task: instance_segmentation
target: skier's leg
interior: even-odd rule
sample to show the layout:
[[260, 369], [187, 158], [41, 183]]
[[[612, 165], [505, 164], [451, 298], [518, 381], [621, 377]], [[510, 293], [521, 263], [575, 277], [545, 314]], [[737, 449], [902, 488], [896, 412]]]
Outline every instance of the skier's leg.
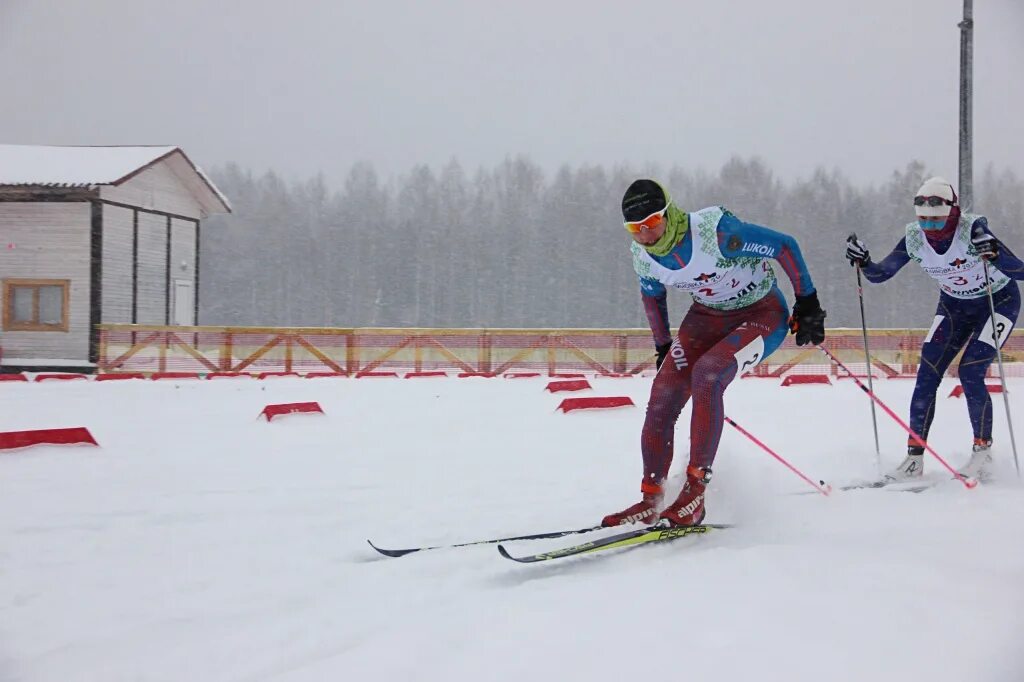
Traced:
[[770, 295], [748, 310], [739, 311], [742, 315], [727, 335], [699, 358], [694, 366], [692, 381], [693, 411], [690, 432], [691, 444], [689, 465], [698, 468], [711, 467], [716, 454], [724, 422], [724, 391], [736, 376], [751, 369], [776, 350], [784, 340], [787, 332], [788, 311], [782, 298]]
[[969, 322], [960, 311], [943, 298], [939, 302], [933, 324], [922, 346], [919, 366], [910, 409], [910, 428], [926, 440], [934, 415], [938, 388], [947, 369], [967, 340], [973, 330]]
[[[918, 371], [911, 403], [909, 425], [912, 430], [926, 440], [934, 417], [938, 389], [944, 375], [950, 364], [965, 343], [971, 332], [971, 325], [955, 303], [940, 297], [933, 323], [923, 343]], [[924, 448], [912, 436], [908, 440], [906, 457], [896, 468], [886, 475], [887, 479], [896, 481], [919, 477], [923, 474], [924, 458]]]
[[682, 323], [668, 355], [653, 382], [641, 439], [641, 447], [644, 463], [644, 480], [660, 485], [667, 475], [673, 458], [675, 427], [678, 417], [691, 395], [693, 370], [696, 361], [729, 331], [719, 328], [716, 317], [709, 315], [703, 306], [695, 305], [690, 308]]
[[964, 393], [976, 443], [992, 444], [992, 402], [985, 383], [985, 377], [990, 366], [996, 357], [996, 336], [1002, 345], [1011, 332], [1019, 314], [1020, 298], [1017, 286], [1008, 286], [993, 297], [997, 335], [993, 336], [992, 316], [988, 308], [988, 301], [984, 300], [984, 312], [980, 311], [975, 323], [975, 331], [971, 336], [960, 362], [958, 373]]
[[[992, 426], [992, 401], [985, 383], [985, 377], [989, 367], [996, 356], [996, 349], [991, 339], [991, 325], [979, 320], [978, 329], [965, 348], [958, 370], [959, 377], [972, 426], [974, 437], [971, 456], [966, 464], [958, 472], [965, 477], [977, 478], [984, 475], [987, 465], [991, 462]], [[986, 331], [982, 334], [983, 325]]]
[[667, 475], [673, 459], [675, 425], [681, 411], [690, 397], [693, 361], [723, 335], [708, 320], [713, 319], [703, 306], [693, 305], [686, 314], [668, 355], [658, 372], [653, 382], [641, 438], [644, 473], [641, 485], [642, 500], [619, 512], [605, 516], [601, 525], [610, 526], [639, 522], [652, 523], [656, 520], [663, 496], [662, 484]]
[[739, 373], [750, 369], [776, 350], [786, 337], [788, 313], [782, 296], [771, 294], [769, 298], [733, 316], [732, 330], [695, 362], [692, 377], [693, 413], [691, 420], [691, 450], [686, 482], [676, 501], [662, 512], [661, 517], [676, 525], [689, 525], [700, 523], [704, 515], [704, 492], [711, 475], [711, 467], [716, 454], [724, 422], [724, 391]]
[[985, 376], [996, 355], [995, 347], [989, 342], [981, 341], [976, 335], [967, 345], [958, 368], [958, 376], [962, 386], [969, 416], [972, 426], [975, 442], [991, 443], [992, 425], [992, 401], [985, 383]]

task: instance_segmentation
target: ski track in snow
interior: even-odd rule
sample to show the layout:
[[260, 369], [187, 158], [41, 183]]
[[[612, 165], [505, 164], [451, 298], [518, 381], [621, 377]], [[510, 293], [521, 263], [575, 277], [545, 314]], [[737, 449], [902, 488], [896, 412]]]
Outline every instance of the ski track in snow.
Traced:
[[[503, 559], [492, 544], [386, 558], [367, 546], [366, 538], [391, 549], [583, 527], [636, 500], [641, 472], [639, 437], [651, 379], [590, 379], [594, 390], [576, 394], [544, 392], [547, 379], [355, 379], [7, 384], [0, 398], [1, 430], [88, 426], [102, 448], [41, 446], [0, 455], [0, 680], [390, 680], [651, 679], [828, 681], [899, 680], [1010, 682], [1024, 680], [1024, 542], [1024, 490], [1015, 475], [1001, 396], [994, 395], [996, 480], [972, 492], [952, 480], [918, 494], [878, 490], [792, 495], [811, 488], [726, 424], [708, 498], [708, 520], [740, 527], [660, 545], [523, 566]], [[852, 382], [780, 388], [776, 379], [738, 380], [726, 394], [726, 413], [813, 478], [838, 483], [877, 477], [869, 404]], [[942, 385], [930, 444], [956, 467], [968, 457], [971, 434], [964, 401], [944, 398], [956, 383]], [[568, 395], [631, 395], [638, 408], [563, 415], [554, 408]], [[285, 417], [270, 423], [255, 418], [265, 404], [318, 400], [327, 415]], [[906, 435], [879, 411], [883, 466], [901, 461]], [[881, 380], [874, 387], [899, 414], [905, 415], [913, 381]], [[671, 486], [678, 487], [688, 447], [689, 407], [680, 418]], [[506, 545], [519, 555], [577, 543], [589, 537], [578, 535]], [[1015, 423], [1024, 427], [1024, 380], [1010, 380]], [[926, 459], [927, 474], [942, 477], [937, 461]]]

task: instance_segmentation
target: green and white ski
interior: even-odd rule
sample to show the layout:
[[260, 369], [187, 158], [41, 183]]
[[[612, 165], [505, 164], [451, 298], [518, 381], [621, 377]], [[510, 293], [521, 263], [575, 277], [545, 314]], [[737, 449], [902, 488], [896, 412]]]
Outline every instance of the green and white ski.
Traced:
[[499, 543], [498, 550], [502, 557], [521, 563], [532, 563], [597, 552], [657, 543], [662, 543], [693, 535], [702, 535], [712, 531], [733, 527], [728, 524], [702, 524], [690, 526], [661, 526], [657, 525], [620, 533], [603, 538], [563, 548], [520, 557], [513, 556]]

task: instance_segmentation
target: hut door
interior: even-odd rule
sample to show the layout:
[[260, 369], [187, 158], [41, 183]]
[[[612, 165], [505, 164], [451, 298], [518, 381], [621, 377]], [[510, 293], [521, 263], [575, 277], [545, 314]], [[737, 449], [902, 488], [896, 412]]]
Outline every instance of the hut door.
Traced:
[[193, 287], [191, 281], [185, 280], [174, 280], [174, 296], [172, 324], [179, 325], [190, 326], [194, 324], [193, 318], [194, 306]]

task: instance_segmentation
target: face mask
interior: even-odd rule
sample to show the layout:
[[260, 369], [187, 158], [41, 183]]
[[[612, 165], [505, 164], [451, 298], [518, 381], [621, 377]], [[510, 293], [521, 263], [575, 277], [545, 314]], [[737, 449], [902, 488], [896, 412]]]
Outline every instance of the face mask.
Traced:
[[947, 217], [922, 217], [918, 219], [920, 227], [924, 230], [941, 230], [945, 225]]

